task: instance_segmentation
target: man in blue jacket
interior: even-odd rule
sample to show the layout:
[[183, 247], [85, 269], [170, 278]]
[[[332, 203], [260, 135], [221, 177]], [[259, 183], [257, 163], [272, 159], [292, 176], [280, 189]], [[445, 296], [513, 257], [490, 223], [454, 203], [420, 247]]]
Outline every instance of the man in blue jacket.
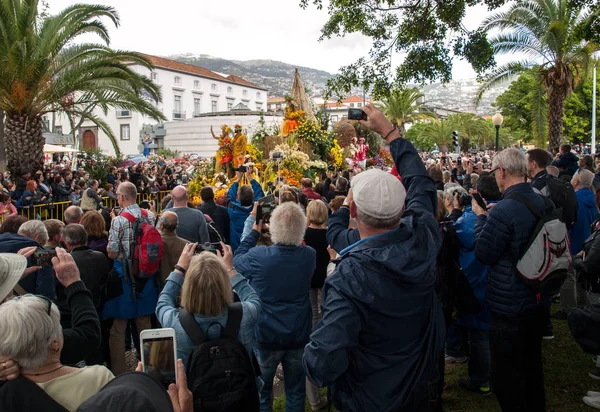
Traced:
[[270, 230], [273, 246], [256, 246], [262, 227], [262, 222], [256, 222], [251, 233], [242, 241], [234, 257], [234, 268], [246, 278], [262, 300], [262, 309], [255, 330], [255, 350], [264, 382], [261, 392], [261, 412], [272, 411], [272, 392], [273, 380], [278, 364], [282, 363], [285, 378], [286, 410], [291, 412], [304, 411], [305, 401], [306, 377], [302, 365], [302, 356], [309, 337], [312, 324], [312, 312], [309, 297], [311, 279], [316, 267], [316, 254], [315, 250], [302, 244], [306, 227], [306, 218], [300, 206], [290, 201], [275, 207], [270, 220]]
[[[19, 228], [18, 234], [10, 233], [3, 233], [0, 237], [0, 253], [16, 253], [21, 249], [28, 247], [36, 247], [38, 251], [43, 252], [43, 245], [48, 241], [48, 236], [46, 228], [42, 221], [36, 220], [31, 220], [23, 223]], [[56, 284], [54, 272], [49, 260], [46, 265], [39, 267], [39, 269], [23, 278], [18, 284], [25, 292], [44, 296], [53, 301], [56, 297]], [[28, 260], [28, 267], [34, 266], [31, 256]]]
[[498, 400], [503, 411], [519, 411], [540, 412], [545, 411], [545, 399], [542, 363], [542, 334], [548, 322], [550, 300], [548, 296], [541, 296], [523, 282], [516, 268], [516, 260], [524, 252], [537, 224], [536, 216], [516, 197], [527, 198], [542, 214], [554, 207], [544, 197], [534, 192], [532, 186], [524, 182], [527, 173], [525, 155], [512, 147], [501, 152], [493, 159], [492, 170], [500, 191], [503, 195], [502, 200], [487, 210], [482, 209], [473, 199], [472, 209], [476, 215], [474, 252], [477, 260], [489, 267], [488, 277], [487, 303], [491, 316], [491, 331], [490, 335], [492, 368], [491, 381]]
[[576, 194], [578, 205], [578, 218], [576, 223], [571, 229], [569, 233], [570, 239], [571, 254], [576, 255], [582, 251], [584, 242], [591, 235], [591, 225], [598, 217], [598, 212], [595, 201], [594, 193], [591, 189], [594, 177], [594, 175], [591, 171], [584, 169], [580, 169], [575, 174], [571, 182]]
[[253, 202], [261, 199], [264, 195], [263, 191], [260, 185], [256, 180], [252, 178], [252, 169], [248, 167], [246, 173], [246, 177], [250, 185], [245, 185], [239, 186], [241, 180], [244, 175], [240, 172], [236, 172], [237, 177], [237, 181], [230, 186], [228, 193], [228, 210], [230, 221], [230, 245], [235, 253], [240, 243], [241, 236], [243, 232], [245, 222], [253, 207]]
[[575, 154], [571, 152], [572, 148], [570, 145], [566, 144], [560, 147], [560, 152], [557, 159], [551, 164], [559, 168], [560, 172], [559, 177], [566, 176], [572, 177], [579, 167], [578, 164], [579, 158]]
[[358, 174], [352, 181], [352, 188], [342, 208], [357, 220], [358, 230], [337, 238], [341, 244], [359, 233], [360, 239], [342, 250], [335, 271], [325, 281], [322, 298], [323, 316], [305, 349], [303, 363], [309, 380], [320, 387], [330, 386], [333, 403], [340, 411], [431, 411], [441, 409], [438, 397], [442, 376], [441, 370], [445, 330], [441, 304], [434, 289], [436, 257], [441, 244], [441, 235], [435, 218], [437, 207], [437, 191], [414, 146], [404, 139], [388, 119], [371, 104], [363, 108], [369, 119], [362, 124], [387, 138], [396, 166], [406, 188], [393, 175], [374, 169]]

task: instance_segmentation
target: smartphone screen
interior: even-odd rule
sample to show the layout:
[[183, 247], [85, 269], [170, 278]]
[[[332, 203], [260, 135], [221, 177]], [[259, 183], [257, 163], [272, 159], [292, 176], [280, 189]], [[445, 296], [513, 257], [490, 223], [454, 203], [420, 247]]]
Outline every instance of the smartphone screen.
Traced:
[[166, 390], [171, 383], [176, 383], [176, 363], [174, 349], [174, 336], [168, 337], [142, 337], [144, 371], [162, 383]]

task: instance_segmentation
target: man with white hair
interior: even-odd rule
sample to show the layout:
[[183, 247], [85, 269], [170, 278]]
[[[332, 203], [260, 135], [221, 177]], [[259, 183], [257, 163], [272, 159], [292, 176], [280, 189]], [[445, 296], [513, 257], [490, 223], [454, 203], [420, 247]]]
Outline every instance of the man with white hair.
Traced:
[[78, 206], [70, 206], [65, 210], [64, 215], [65, 223], [68, 224], [76, 223], [76, 224], [80, 223], [81, 219], [83, 215], [83, 210]]
[[[18, 250], [29, 247], [36, 247], [38, 253], [44, 252], [43, 246], [48, 240], [48, 235], [47, 230], [43, 222], [38, 220], [30, 220], [23, 223], [19, 228], [17, 234], [11, 233], [5, 233], [0, 236], [0, 253], [16, 253]], [[50, 299], [55, 299], [56, 293], [54, 274], [52, 268], [49, 263], [45, 266], [38, 266], [38, 270], [23, 278], [19, 283], [18, 288], [21, 293], [30, 293], [44, 296]], [[32, 258], [28, 258], [28, 267], [34, 266]]]
[[[234, 270], [246, 277], [259, 296], [263, 305], [255, 330], [255, 347], [264, 385], [261, 391], [261, 410], [271, 410], [273, 380], [278, 364], [282, 362], [285, 378], [286, 408], [291, 411], [304, 410], [306, 382], [302, 362], [304, 347], [308, 342], [311, 329], [312, 311], [309, 298], [311, 278], [316, 267], [316, 254], [315, 250], [302, 244], [306, 228], [306, 218], [300, 206], [293, 202], [285, 202], [274, 209], [270, 221], [270, 230], [273, 246], [256, 246], [262, 229], [262, 222], [255, 222], [251, 233], [243, 239], [235, 255], [234, 262]], [[256, 217], [256, 206], [251, 213], [251, 217]]]
[[539, 221], [529, 207], [534, 208], [541, 215], [556, 214], [554, 206], [550, 200], [535, 192], [531, 185], [525, 181], [527, 170], [525, 155], [514, 147], [498, 153], [493, 160], [492, 171], [503, 199], [491, 208], [484, 210], [473, 200], [472, 209], [477, 215], [474, 236], [475, 240], [474, 251], [476, 259], [488, 266], [488, 279], [487, 302], [491, 317], [490, 337], [492, 365], [491, 382], [503, 411], [545, 411], [545, 399], [542, 360], [542, 336], [548, 324], [550, 296], [538, 293], [523, 282], [516, 268], [516, 259], [524, 253]]
[[397, 128], [372, 104], [363, 108], [369, 120], [360, 122], [384, 137], [388, 141], [402, 184], [395, 176], [378, 169], [372, 169], [354, 176], [352, 187], [341, 209], [357, 220], [358, 230], [338, 234], [337, 245], [360, 238], [341, 250], [335, 271], [326, 279], [322, 294], [322, 317], [305, 349], [303, 364], [309, 380], [320, 387], [329, 386], [335, 408], [346, 411], [428, 411], [441, 410], [442, 365], [445, 328], [441, 305], [435, 291], [436, 259], [441, 243], [440, 231], [435, 217], [438, 203], [435, 186], [415, 148], [401, 136]]
[[574, 175], [571, 181], [571, 184], [575, 190], [578, 205], [577, 212], [577, 220], [575, 224], [569, 232], [570, 240], [571, 255], [576, 255], [582, 251], [584, 242], [591, 235], [591, 225], [598, 217], [598, 211], [595, 200], [594, 192], [592, 188], [594, 177], [594, 173], [586, 169], [579, 169]]

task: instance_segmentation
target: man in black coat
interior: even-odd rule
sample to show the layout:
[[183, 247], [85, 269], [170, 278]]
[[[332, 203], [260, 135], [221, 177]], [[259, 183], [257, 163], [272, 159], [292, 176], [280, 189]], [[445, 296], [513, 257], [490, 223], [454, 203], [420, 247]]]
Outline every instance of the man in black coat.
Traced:
[[230, 234], [230, 220], [227, 208], [216, 204], [214, 201], [214, 192], [211, 186], [202, 188], [200, 195], [203, 203], [197, 207], [203, 213], [209, 216], [213, 221], [216, 229], [227, 244], [229, 244]]

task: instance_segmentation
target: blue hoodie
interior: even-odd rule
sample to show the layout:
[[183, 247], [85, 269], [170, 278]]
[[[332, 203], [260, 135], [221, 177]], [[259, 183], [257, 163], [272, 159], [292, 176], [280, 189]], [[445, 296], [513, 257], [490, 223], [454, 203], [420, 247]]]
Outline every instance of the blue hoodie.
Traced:
[[[54, 274], [53, 266], [44, 266], [42, 269], [32, 273], [20, 281], [19, 284], [26, 292], [38, 295], [42, 295], [52, 300], [56, 299], [56, 284]], [[34, 240], [26, 236], [10, 233], [5, 233], [0, 235], [0, 253], [16, 253], [21, 249], [28, 247], [35, 246], [42, 250], [42, 247]], [[28, 258], [28, 267], [33, 266], [30, 258]]]
[[576, 190], [576, 195], [578, 202], [578, 218], [576, 223], [569, 232], [570, 238], [571, 255], [575, 255], [582, 251], [584, 242], [591, 233], [591, 225], [598, 217], [598, 213], [593, 192], [587, 188]]
[[[237, 199], [237, 195], [239, 184], [239, 182], [235, 182], [231, 186], [228, 192], [228, 210], [230, 221], [230, 245], [234, 253], [239, 246], [242, 233], [244, 228], [244, 224], [247, 218], [250, 214], [253, 208], [253, 203], [249, 206], [242, 206], [240, 202]], [[254, 193], [254, 201], [258, 201], [265, 195], [259, 183], [254, 179], [250, 182]]]

